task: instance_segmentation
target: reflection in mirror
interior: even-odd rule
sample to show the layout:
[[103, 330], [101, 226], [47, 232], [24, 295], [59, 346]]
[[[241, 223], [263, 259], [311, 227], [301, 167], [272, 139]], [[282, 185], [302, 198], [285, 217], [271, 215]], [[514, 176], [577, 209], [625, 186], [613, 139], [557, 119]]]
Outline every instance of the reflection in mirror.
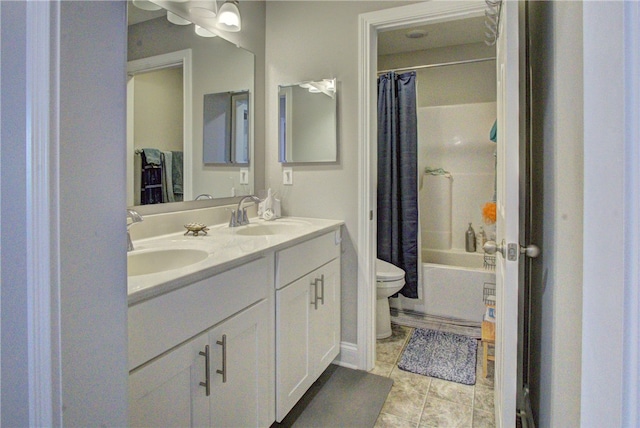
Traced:
[[227, 92], [204, 95], [203, 160], [204, 164], [249, 164], [249, 146], [248, 142], [249, 116], [249, 94], [247, 90], [240, 92]]
[[298, 83], [293, 85], [279, 86], [279, 160], [283, 163], [302, 163], [337, 162], [337, 124], [336, 79], [324, 79], [322, 80]]
[[[219, 199], [254, 193], [254, 167], [248, 163], [253, 155], [253, 132], [252, 125], [255, 58], [253, 54], [219, 37], [209, 38], [200, 37], [195, 34], [193, 25], [175, 25], [168, 22], [166, 12], [151, 19], [138, 19], [128, 25], [128, 64], [138, 63], [136, 73], [130, 72], [137, 79], [149, 71], [158, 71], [158, 67], [153, 65], [153, 59], [180, 52], [191, 51], [190, 70], [180, 61], [173, 64], [174, 68], [183, 69], [183, 106], [179, 107], [178, 95], [174, 93], [176, 101], [163, 104], [172, 106], [172, 113], [162, 113], [154, 111], [160, 104], [151, 100], [147, 103], [146, 114], [154, 119], [156, 124], [145, 125], [135, 119], [132, 101], [138, 97], [128, 90], [128, 121], [127, 176], [127, 206], [136, 206], [143, 203], [142, 174], [136, 174], [134, 170], [135, 163], [143, 161], [143, 156], [147, 162], [157, 160], [151, 152], [149, 160], [142, 149], [158, 149], [165, 158], [165, 168], [160, 176], [167, 180], [166, 152], [172, 152], [174, 165], [178, 165], [175, 158], [183, 154], [183, 183], [182, 188], [184, 201], [193, 201], [197, 195], [207, 194]], [[205, 94], [223, 93], [240, 94], [231, 101], [237, 118], [229, 123], [234, 139], [229, 141], [229, 163], [205, 163], [203, 140], [203, 101]], [[164, 195], [164, 190], [174, 188], [174, 201], [179, 201], [179, 185], [174, 181], [173, 186], [160, 186], [163, 202], [172, 200]], [[147, 182], [154, 203], [160, 201], [153, 188], [154, 183]], [[161, 145], [159, 140], [171, 136], [171, 146]], [[154, 96], [165, 91], [158, 88], [149, 90]], [[181, 132], [177, 119], [183, 119]], [[176, 209], [185, 209], [183, 205], [176, 205]], [[143, 140], [136, 138], [147, 133]]]

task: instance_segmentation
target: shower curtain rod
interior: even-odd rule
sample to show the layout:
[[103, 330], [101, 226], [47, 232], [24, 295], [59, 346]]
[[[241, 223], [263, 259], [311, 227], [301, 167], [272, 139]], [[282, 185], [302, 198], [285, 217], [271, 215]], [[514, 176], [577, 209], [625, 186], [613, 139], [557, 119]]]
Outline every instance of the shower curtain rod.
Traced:
[[495, 57], [489, 57], [485, 58], [482, 58], [466, 60], [457, 61], [442, 63], [430, 64], [419, 66], [408, 67], [393, 69], [383, 70], [378, 72], [377, 74], [380, 75], [390, 72], [412, 71], [421, 69], [432, 68], [447, 66], [466, 64], [476, 63], [481, 62], [492, 61], [496, 59]]

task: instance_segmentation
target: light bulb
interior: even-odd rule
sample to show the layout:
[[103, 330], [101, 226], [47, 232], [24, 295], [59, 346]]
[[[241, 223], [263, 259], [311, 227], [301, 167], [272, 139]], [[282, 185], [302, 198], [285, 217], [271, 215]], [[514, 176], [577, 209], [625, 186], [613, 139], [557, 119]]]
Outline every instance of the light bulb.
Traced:
[[206, 29], [198, 25], [195, 25], [195, 33], [199, 36], [203, 37], [207, 37], [211, 38], [212, 37], [216, 37], [217, 35]]
[[241, 30], [241, 18], [239, 10], [236, 1], [227, 1], [221, 6], [218, 14], [217, 23], [217, 27], [225, 31], [232, 32], [237, 32]]
[[183, 18], [170, 11], [167, 11], [167, 20], [172, 23], [176, 25], [188, 25], [192, 23], [188, 20]]

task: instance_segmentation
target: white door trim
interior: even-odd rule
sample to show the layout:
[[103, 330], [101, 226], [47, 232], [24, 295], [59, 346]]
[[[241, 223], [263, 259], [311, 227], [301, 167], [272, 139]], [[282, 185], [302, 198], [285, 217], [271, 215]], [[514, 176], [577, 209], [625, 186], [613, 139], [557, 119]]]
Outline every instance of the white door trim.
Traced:
[[375, 278], [376, 234], [376, 197], [377, 157], [376, 153], [377, 129], [377, 88], [376, 84], [377, 72], [377, 34], [380, 30], [406, 27], [428, 23], [440, 22], [482, 15], [486, 4], [480, 1], [455, 2], [426, 2], [390, 9], [361, 14], [359, 18], [359, 113], [358, 130], [359, 134], [358, 227], [358, 309], [357, 334], [359, 367], [365, 370], [371, 370], [375, 364], [375, 309], [376, 301]]
[[28, 2], [26, 12], [26, 80], [27, 84], [26, 103], [27, 126], [26, 151], [27, 169], [25, 173], [27, 208], [26, 212], [27, 260], [27, 309], [29, 408], [29, 426], [48, 426], [61, 425], [62, 418], [61, 399], [61, 389], [59, 301], [60, 280], [59, 223], [58, 155], [59, 151], [58, 113], [58, 51], [54, 47], [59, 46], [59, 1], [46, 2]]
[[629, 202], [626, 206], [624, 223], [628, 225], [628, 237], [625, 250], [626, 255], [625, 266], [625, 297], [626, 309], [625, 324], [627, 348], [624, 357], [625, 372], [624, 376], [625, 384], [623, 395], [623, 426], [640, 426], [640, 327], [638, 323], [640, 319], [640, 263], [640, 113], [640, 52], [640, 4], [636, 2], [625, 2], [625, 23], [626, 101], [626, 136], [625, 149], [628, 153], [625, 171], [625, 185]]

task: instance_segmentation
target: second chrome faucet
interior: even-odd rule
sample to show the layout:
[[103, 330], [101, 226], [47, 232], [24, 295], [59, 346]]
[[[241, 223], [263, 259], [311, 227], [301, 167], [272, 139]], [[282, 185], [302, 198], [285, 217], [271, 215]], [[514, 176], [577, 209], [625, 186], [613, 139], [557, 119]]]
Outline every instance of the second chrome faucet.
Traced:
[[235, 227], [244, 225], [249, 224], [246, 208], [243, 207], [243, 203], [248, 199], [256, 203], [262, 202], [257, 196], [253, 195], [248, 195], [241, 198], [239, 202], [236, 210], [232, 210], [230, 219], [229, 223], [229, 227]]

